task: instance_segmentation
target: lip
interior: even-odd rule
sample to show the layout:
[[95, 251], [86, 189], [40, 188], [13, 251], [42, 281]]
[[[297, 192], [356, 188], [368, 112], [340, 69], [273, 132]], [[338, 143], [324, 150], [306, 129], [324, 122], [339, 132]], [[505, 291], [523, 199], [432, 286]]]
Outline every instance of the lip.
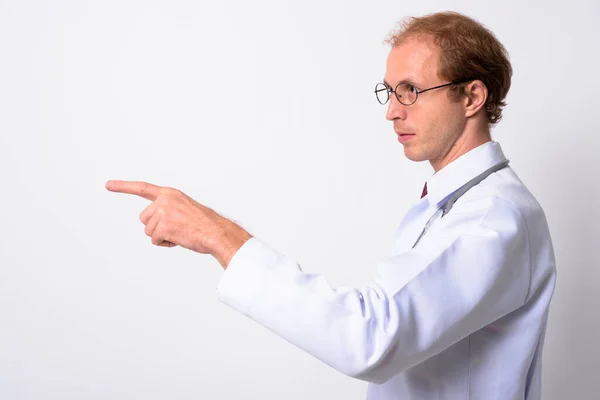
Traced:
[[415, 137], [415, 134], [401, 133], [397, 133], [398, 137], [398, 141], [401, 143], [404, 143], [411, 140]]

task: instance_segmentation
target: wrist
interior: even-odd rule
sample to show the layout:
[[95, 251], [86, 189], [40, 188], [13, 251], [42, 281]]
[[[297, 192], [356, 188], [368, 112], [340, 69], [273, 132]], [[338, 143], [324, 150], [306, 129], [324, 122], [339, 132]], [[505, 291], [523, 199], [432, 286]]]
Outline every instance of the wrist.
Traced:
[[245, 242], [249, 240], [252, 236], [250, 233], [237, 225], [226, 228], [216, 244], [212, 253], [213, 257], [218, 261], [225, 271], [233, 256]]

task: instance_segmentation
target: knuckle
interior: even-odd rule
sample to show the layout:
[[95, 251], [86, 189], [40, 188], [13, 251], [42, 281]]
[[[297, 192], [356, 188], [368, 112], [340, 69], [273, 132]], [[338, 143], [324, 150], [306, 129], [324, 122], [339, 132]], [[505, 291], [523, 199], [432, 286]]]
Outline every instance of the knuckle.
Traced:
[[172, 196], [176, 194], [178, 190], [170, 187], [165, 187], [160, 191], [162, 192], [161, 195], [166, 196]]
[[173, 196], [167, 193], [163, 193], [159, 195], [156, 200], [157, 202], [159, 201], [160, 203], [158, 204], [167, 204], [170, 202], [170, 198], [173, 197]]

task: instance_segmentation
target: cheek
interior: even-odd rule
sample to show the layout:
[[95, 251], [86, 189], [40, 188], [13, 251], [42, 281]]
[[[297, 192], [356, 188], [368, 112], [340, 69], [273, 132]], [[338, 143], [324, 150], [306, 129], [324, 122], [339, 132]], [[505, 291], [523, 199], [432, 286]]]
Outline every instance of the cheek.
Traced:
[[460, 109], [457, 104], [450, 102], [448, 98], [441, 97], [426, 104], [422, 104], [418, 107], [414, 107], [408, 115], [408, 120], [410, 125], [416, 132], [420, 136], [422, 141], [439, 144], [448, 142], [449, 139], [456, 137], [458, 133], [462, 132], [463, 125], [460, 115]]
[[457, 136], [461, 134], [464, 130], [466, 124], [466, 120], [464, 116], [464, 109], [460, 108], [460, 103], [453, 103], [452, 107], [448, 111], [448, 125], [450, 130], [453, 135]]
[[446, 98], [444, 101], [437, 104], [437, 107], [431, 110], [430, 115], [432, 116], [430, 122], [430, 132], [436, 136], [438, 140], [446, 142], [448, 139], [456, 137], [462, 130], [461, 126], [464, 125], [460, 116], [460, 111], [456, 104], [449, 102]]
[[445, 115], [441, 114], [439, 109], [433, 107], [421, 108], [415, 113], [413, 121], [414, 121], [417, 132], [425, 142], [437, 141], [444, 128]]
[[412, 129], [418, 134], [424, 136], [429, 136], [430, 127], [434, 121], [435, 113], [432, 113], [428, 107], [415, 107], [416, 104], [414, 104], [408, 115], [407, 121]]

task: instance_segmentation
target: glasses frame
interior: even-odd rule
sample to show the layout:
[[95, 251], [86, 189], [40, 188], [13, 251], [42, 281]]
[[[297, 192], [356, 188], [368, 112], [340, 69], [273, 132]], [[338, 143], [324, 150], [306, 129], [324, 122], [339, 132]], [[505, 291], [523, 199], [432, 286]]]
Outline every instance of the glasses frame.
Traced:
[[[378, 83], [375, 88], [374, 92], [376, 96], [377, 100], [380, 104], [384, 105], [388, 103], [390, 98], [390, 92], [393, 92], [398, 102], [404, 105], [409, 106], [413, 104], [418, 100], [419, 94], [429, 91], [453, 85], [458, 85], [470, 82], [477, 78], [468, 79], [459, 81], [455, 81], [448, 83], [425, 89], [419, 91], [412, 83], [404, 81], [399, 82], [394, 89], [382, 82]], [[410, 103], [405, 103], [401, 101], [396, 91], [401, 84], [408, 84], [414, 87], [416, 92], [416, 96], [414, 101]], [[377, 95], [378, 92], [385, 91], [387, 92], [387, 100], [382, 103]], [[384, 85], [384, 89], [377, 89], [379, 84]]]

